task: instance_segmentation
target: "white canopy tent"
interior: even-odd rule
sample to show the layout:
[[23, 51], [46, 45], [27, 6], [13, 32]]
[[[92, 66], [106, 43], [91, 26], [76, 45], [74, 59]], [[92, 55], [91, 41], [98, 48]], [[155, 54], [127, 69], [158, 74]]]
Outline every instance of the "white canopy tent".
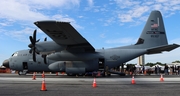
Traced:
[[158, 64], [155, 65], [151, 67], [154, 68], [156, 67], [154, 66], [158, 67], [156, 66], [161, 67], [165, 67]]
[[134, 66], [137, 68], [140, 68], [143, 67], [138, 64]]

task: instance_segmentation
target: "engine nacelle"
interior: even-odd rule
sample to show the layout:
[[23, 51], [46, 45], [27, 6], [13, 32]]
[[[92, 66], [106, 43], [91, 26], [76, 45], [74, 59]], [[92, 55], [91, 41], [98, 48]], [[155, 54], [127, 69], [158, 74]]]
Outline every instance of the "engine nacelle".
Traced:
[[56, 62], [55, 62], [49, 65], [48, 68], [52, 71], [56, 72], [60, 71], [64, 72], [65, 70], [66, 65], [64, 64], [67, 62], [62, 61], [58, 61]]
[[83, 73], [88, 72], [97, 71], [99, 67], [98, 62], [98, 61], [96, 58], [95, 60], [79, 61], [58, 61], [50, 64], [48, 67], [52, 72], [66, 72], [68, 74], [85, 74]]
[[41, 54], [49, 54], [53, 52], [58, 52], [63, 50], [67, 47], [66, 46], [60, 45], [56, 43], [53, 41], [47, 41], [45, 42], [37, 42], [36, 45], [36, 51], [40, 53]]
[[67, 65], [69, 67], [66, 67], [66, 64], [69, 64], [73, 62], [70, 61], [59, 61], [55, 62], [49, 65], [48, 67], [51, 71], [56, 72], [60, 72], [58, 71], [62, 72], [66, 72], [66, 74], [85, 74], [86, 70], [85, 72], [85, 67], [77, 67], [69, 66]]

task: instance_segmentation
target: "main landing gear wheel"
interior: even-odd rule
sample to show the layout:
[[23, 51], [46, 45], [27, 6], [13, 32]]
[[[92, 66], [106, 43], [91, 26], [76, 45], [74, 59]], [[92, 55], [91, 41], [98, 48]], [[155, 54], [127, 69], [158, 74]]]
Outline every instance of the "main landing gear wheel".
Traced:
[[28, 72], [18, 71], [18, 74], [21, 75], [26, 75], [27, 73]]

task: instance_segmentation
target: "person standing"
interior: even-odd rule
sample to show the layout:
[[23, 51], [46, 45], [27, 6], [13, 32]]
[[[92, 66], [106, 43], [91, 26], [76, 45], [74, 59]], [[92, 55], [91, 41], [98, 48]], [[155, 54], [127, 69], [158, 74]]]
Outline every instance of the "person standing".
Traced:
[[180, 74], [180, 66], [178, 66], [178, 77]]
[[172, 75], [174, 75], [175, 71], [174, 66], [172, 66]]
[[127, 65], [126, 70], [126, 74], [130, 75], [129, 74], [129, 65]]
[[158, 65], [157, 66], [157, 74], [159, 75], [160, 70], [158, 69], [160, 69]]
[[169, 76], [168, 71], [168, 67], [165, 63], [164, 72], [166, 76], [168, 74]]
[[157, 67], [155, 65], [155, 73], [157, 76]]
[[175, 72], [177, 76], [178, 74], [178, 68], [175, 64]]
[[133, 69], [135, 76], [137, 71], [136, 70], [136, 66], [133, 66]]

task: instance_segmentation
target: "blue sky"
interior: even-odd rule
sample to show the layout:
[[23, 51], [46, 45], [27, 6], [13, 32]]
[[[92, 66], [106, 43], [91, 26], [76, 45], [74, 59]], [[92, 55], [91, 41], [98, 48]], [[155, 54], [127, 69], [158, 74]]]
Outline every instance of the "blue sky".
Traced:
[[[98, 49], [104, 47], [105, 49], [108, 48], [129, 45], [136, 43], [137, 39], [140, 35], [143, 28], [149, 15], [152, 10], [160, 10], [163, 16], [164, 21], [169, 44], [175, 43], [180, 44], [180, 8], [180, 0], [42, 0], [1, 0], [0, 7], [1, 5], [0, 12], [0, 61], [1, 65], [3, 61], [8, 58], [16, 51], [24, 49], [28, 49], [29, 40], [29, 36], [33, 34], [34, 29], [38, 29], [37, 32], [37, 38], [42, 40], [46, 37], [48, 37], [48, 40], [52, 40], [48, 36], [36, 27], [33, 23], [39, 20], [50, 20], [67, 21], [71, 23], [81, 35], [87, 39], [91, 43], [93, 47]], [[173, 61], [180, 60], [180, 47], [170, 52], [164, 52], [163, 54], [151, 55], [145, 55], [146, 64], [148, 62], [156, 63], [154, 62], [170, 63]], [[137, 58], [128, 62], [129, 63], [137, 63]]]

